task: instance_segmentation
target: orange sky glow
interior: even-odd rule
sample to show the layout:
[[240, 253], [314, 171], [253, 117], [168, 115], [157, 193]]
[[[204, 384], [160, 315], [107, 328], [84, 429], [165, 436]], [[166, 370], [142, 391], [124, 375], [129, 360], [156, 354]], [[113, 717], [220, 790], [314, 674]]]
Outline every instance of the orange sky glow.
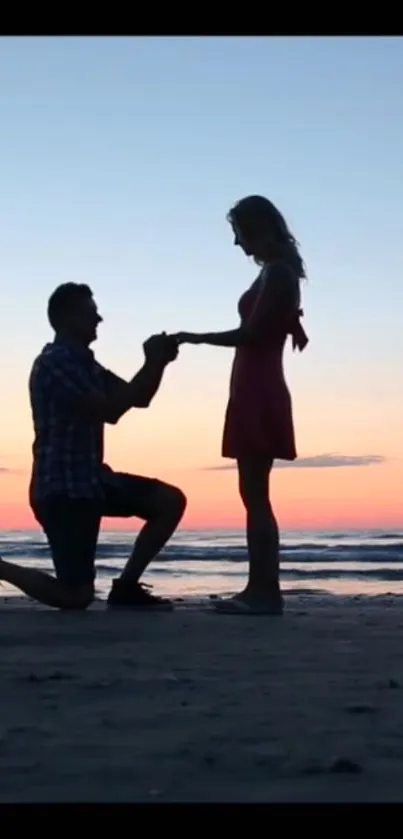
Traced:
[[[389, 406], [387, 429], [385, 436], [385, 402], [355, 400], [352, 393], [346, 412], [341, 401], [320, 403], [320, 388], [311, 396], [308, 381], [299, 383], [300, 371], [295, 388], [295, 417], [299, 457], [322, 457], [326, 452], [356, 458], [356, 465], [319, 468], [274, 468], [271, 482], [272, 496], [281, 529], [399, 528], [403, 526], [403, 456], [401, 442], [401, 411], [397, 405]], [[105, 459], [115, 469], [157, 477], [181, 487], [187, 495], [188, 506], [182, 526], [189, 529], [208, 528], [243, 528], [244, 514], [238, 495], [236, 470], [211, 470], [232, 464], [220, 458], [222, 423], [226, 400], [229, 359], [225, 359], [210, 388], [205, 380], [189, 382], [185, 365], [178, 365], [167, 373], [167, 380], [149, 410], [131, 412], [116, 426], [107, 429]], [[28, 486], [31, 461], [32, 425], [25, 383], [21, 374], [13, 383], [10, 370], [10, 402], [4, 406], [0, 436], [0, 529], [22, 529], [36, 527], [28, 505]], [[111, 529], [130, 529], [132, 523], [122, 520], [105, 520], [104, 527]], [[381, 461], [370, 465], [359, 465], [374, 456]], [[136, 530], [140, 522], [134, 521], [133, 526]]]
[[[294, 469], [274, 470], [272, 481], [272, 496], [281, 527], [285, 529], [396, 528], [403, 522], [403, 500], [401, 490], [403, 475], [403, 465], [399, 461], [364, 467]], [[182, 526], [190, 529], [241, 528], [244, 522], [244, 513], [238, 497], [236, 471], [200, 471], [183, 469], [161, 470], [159, 477], [182, 487], [188, 498], [188, 507]], [[0, 477], [0, 528], [14, 530], [35, 528], [36, 524], [27, 504], [28, 473], [22, 471], [18, 473], [3, 473]], [[136, 529], [138, 524], [134, 521], [108, 519], [104, 521], [104, 529]]]

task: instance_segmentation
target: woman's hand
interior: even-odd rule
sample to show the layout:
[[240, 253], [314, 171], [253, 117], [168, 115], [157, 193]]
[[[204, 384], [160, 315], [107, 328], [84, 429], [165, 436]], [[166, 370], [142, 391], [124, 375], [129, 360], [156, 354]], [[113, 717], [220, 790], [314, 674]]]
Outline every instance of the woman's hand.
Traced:
[[186, 343], [191, 344], [197, 344], [201, 343], [201, 336], [195, 333], [185, 332], [179, 332], [173, 336], [177, 342], [178, 345]]

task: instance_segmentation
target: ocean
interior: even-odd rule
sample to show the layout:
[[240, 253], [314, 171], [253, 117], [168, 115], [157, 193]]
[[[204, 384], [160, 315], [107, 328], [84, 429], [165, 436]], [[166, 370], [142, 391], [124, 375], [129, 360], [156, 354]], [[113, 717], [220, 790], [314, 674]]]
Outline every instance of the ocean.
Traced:
[[[281, 575], [284, 590], [345, 595], [358, 595], [403, 594], [403, 530], [394, 532], [374, 531], [324, 532], [282, 532]], [[223, 531], [215, 530], [193, 531], [180, 530], [149, 569], [143, 580], [155, 588], [156, 593], [181, 597], [202, 597], [214, 594], [228, 595], [242, 589], [247, 571], [245, 537], [242, 531]], [[111, 581], [119, 572], [129, 554], [134, 537], [133, 533], [104, 531], [100, 535], [97, 558], [97, 597], [104, 598], [109, 590]], [[0, 553], [4, 559], [50, 571], [52, 566], [46, 542], [41, 533], [27, 531], [2, 531], [0, 535]], [[1, 593], [7, 596], [19, 593], [7, 584], [1, 583]]]

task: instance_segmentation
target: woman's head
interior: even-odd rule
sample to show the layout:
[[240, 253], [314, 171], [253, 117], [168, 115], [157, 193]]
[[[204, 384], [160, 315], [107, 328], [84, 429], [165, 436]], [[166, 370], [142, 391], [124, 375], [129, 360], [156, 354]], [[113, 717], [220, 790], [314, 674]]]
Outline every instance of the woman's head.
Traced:
[[267, 198], [257, 195], [253, 195], [241, 199], [229, 212], [228, 219], [233, 229], [235, 238], [235, 244], [241, 246], [247, 256], [253, 256], [256, 262], [261, 264], [277, 258], [284, 259], [296, 272], [299, 278], [305, 277], [305, 268], [299, 252], [296, 240], [288, 228], [285, 220], [277, 208]]

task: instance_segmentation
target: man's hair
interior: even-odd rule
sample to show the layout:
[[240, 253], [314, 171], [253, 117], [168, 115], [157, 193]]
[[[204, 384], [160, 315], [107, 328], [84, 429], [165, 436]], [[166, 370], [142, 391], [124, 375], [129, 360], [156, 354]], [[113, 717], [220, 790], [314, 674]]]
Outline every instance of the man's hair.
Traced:
[[78, 300], [85, 298], [89, 299], [93, 297], [92, 289], [87, 285], [70, 282], [58, 286], [51, 295], [48, 302], [47, 311], [48, 319], [52, 328], [57, 331], [62, 327], [66, 316], [71, 308], [76, 304]]

